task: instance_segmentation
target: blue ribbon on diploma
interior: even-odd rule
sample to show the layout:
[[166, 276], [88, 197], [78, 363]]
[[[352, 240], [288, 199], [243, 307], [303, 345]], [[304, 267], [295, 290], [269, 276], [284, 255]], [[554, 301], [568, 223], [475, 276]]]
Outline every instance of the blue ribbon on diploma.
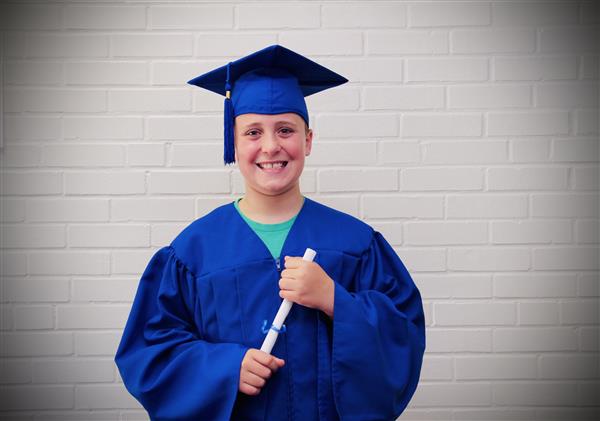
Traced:
[[286, 326], [284, 325], [283, 324], [281, 329], [279, 329], [272, 324], [268, 329], [267, 327], [268, 321], [265, 319], [263, 322], [261, 329], [263, 334], [266, 334], [269, 330], [273, 330], [277, 332], [277, 333], [281, 333], [286, 331]]

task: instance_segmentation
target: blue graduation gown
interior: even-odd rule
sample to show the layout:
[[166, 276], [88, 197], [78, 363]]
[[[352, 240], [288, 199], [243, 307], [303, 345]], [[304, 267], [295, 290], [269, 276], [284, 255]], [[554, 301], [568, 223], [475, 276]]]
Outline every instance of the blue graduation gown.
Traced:
[[320, 311], [295, 304], [285, 322], [287, 330], [279, 336], [272, 353], [287, 362], [266, 383], [258, 396], [249, 396], [238, 392], [240, 365], [247, 349], [260, 347], [265, 336], [262, 329], [264, 320], [270, 325], [280, 305], [278, 282], [283, 267], [236, 211], [233, 203], [223, 205], [187, 226], [172, 242], [155, 253], [142, 276], [115, 359], [126, 388], [146, 409], [153, 420], [373, 420], [394, 420], [406, 407], [417, 386], [425, 347], [424, 317], [420, 294], [402, 262], [382, 235], [358, 219], [306, 198], [284, 244], [281, 256], [302, 256], [307, 246], [317, 251], [316, 261], [335, 282], [334, 315], [333, 320]]

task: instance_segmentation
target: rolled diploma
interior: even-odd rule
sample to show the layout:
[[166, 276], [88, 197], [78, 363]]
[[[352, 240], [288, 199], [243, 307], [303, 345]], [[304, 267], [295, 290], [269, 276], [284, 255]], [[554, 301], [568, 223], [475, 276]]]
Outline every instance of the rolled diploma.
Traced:
[[[270, 354], [278, 336], [278, 330], [280, 330], [292, 306], [293, 302], [286, 299], [284, 299], [281, 304], [273, 322], [272, 326], [269, 330], [265, 339], [261, 347], [261, 351]], [[307, 248], [303, 257], [303, 260], [309, 261], [313, 261], [317, 253], [313, 249]]]

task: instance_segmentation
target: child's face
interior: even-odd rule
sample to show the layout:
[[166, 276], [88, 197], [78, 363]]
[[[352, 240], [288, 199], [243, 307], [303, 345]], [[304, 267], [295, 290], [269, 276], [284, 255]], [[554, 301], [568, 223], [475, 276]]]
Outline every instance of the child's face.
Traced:
[[265, 195], [274, 196], [285, 193], [298, 185], [298, 181], [304, 166], [305, 157], [310, 154], [312, 143], [312, 130], [306, 131], [304, 120], [296, 113], [286, 113], [277, 115], [255, 114], [243, 114], [236, 117], [235, 122], [235, 154], [238, 165], [246, 183], [246, 188]]

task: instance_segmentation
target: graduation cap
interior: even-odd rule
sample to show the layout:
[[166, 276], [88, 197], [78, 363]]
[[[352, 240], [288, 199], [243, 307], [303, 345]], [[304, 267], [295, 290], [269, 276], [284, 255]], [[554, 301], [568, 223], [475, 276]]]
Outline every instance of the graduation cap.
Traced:
[[233, 129], [235, 116], [248, 113], [269, 114], [278, 114], [291, 112], [299, 114], [308, 125], [309, 121], [308, 112], [304, 97], [347, 82], [346, 78], [291, 50], [279, 45], [272, 45], [190, 80], [188, 84], [198, 86], [224, 96], [224, 160], [226, 164], [235, 162]]

